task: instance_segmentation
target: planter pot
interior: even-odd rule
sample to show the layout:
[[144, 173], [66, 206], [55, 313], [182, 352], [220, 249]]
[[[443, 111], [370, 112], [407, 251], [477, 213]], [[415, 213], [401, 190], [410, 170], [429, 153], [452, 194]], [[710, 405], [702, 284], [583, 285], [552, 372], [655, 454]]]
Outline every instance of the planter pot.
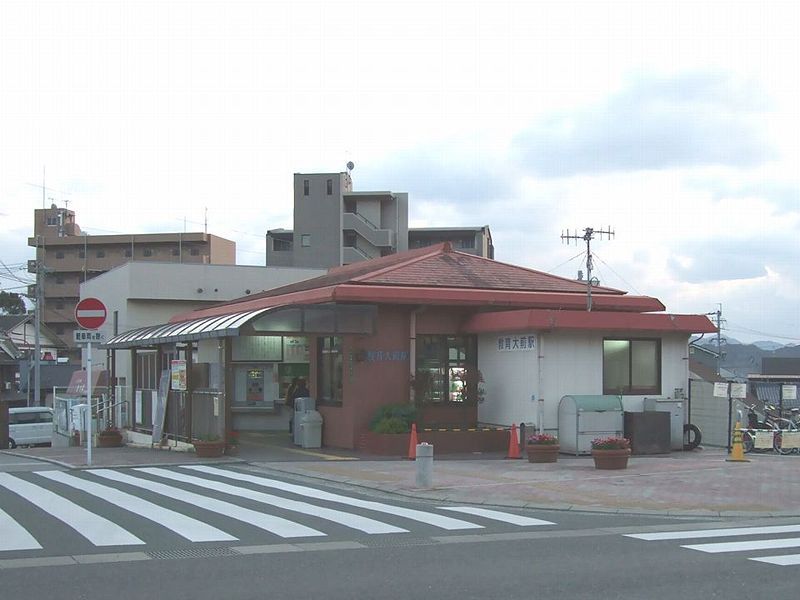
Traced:
[[225, 443], [222, 441], [194, 441], [193, 443], [196, 455], [201, 458], [217, 458], [223, 456], [225, 449]]
[[592, 449], [592, 455], [594, 459], [596, 469], [627, 469], [628, 459], [632, 451], [628, 448], [626, 449]]
[[121, 432], [117, 431], [101, 431], [97, 436], [97, 446], [101, 448], [120, 447], [123, 445]]
[[557, 444], [531, 444], [526, 446], [529, 463], [553, 463], [557, 462], [560, 446]]

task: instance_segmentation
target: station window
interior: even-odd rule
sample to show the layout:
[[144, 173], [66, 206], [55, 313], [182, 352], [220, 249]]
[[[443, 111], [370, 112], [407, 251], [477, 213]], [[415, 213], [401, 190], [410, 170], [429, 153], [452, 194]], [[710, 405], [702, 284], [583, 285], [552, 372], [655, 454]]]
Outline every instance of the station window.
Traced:
[[309, 196], [310, 192], [310, 181], [306, 178], [303, 183], [304, 196]]
[[661, 394], [661, 342], [657, 339], [603, 339], [603, 393], [626, 395]]
[[420, 403], [436, 403], [453, 402], [469, 404], [477, 403], [479, 396], [480, 373], [477, 368], [477, 341], [475, 336], [456, 336], [429, 335], [416, 337], [416, 360], [414, 385], [416, 401]]

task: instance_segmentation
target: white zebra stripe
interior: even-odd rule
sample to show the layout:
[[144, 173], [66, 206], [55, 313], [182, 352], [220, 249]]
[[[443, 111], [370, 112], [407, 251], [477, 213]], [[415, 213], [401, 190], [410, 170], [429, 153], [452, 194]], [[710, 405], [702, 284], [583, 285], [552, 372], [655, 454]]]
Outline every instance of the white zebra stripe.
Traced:
[[800, 554], [794, 554], [790, 555], [785, 555], [768, 557], [750, 558], [749, 560], [777, 565], [780, 566], [787, 566], [800, 565]]
[[649, 541], [708, 538], [783, 533], [789, 533], [800, 532], [800, 525], [749, 527], [737, 528], [711, 529], [688, 531], [662, 532], [655, 533], [633, 534], [626, 534], [625, 537], [629, 537]]
[[96, 546], [139, 545], [145, 543], [123, 528], [108, 520], [92, 513], [78, 505], [48, 490], [6, 473], [0, 473], [0, 485], [24, 498], [43, 511], [54, 517], [73, 529]]
[[333, 502], [355, 507], [393, 515], [428, 524], [446, 530], [480, 529], [484, 527], [474, 523], [413, 509], [405, 508], [377, 502], [358, 499], [304, 486], [287, 483], [280, 481], [217, 468], [203, 465], [181, 466], [181, 468], [189, 469], [241, 481], [246, 481], [264, 487], [272, 488], [320, 500]]
[[408, 530], [397, 527], [369, 518], [293, 500], [286, 499], [276, 496], [211, 480], [182, 474], [160, 468], [137, 468], [136, 470], [181, 482], [195, 485], [252, 500], [287, 510], [324, 519], [370, 534], [407, 533]]
[[194, 542], [221, 541], [236, 541], [237, 538], [198, 520], [121, 491], [114, 488], [83, 479], [58, 471], [42, 471], [35, 474], [82, 491], [93, 496], [100, 498], [125, 510], [145, 518], [171, 530], [182, 537]]
[[784, 548], [800, 547], [800, 538], [786, 538], [784, 539], [758, 540], [738, 542], [729, 542], [691, 545], [684, 545], [680, 547], [708, 553], [739, 552], [741, 551], [760, 550], [766, 550]]
[[511, 513], [477, 507], [467, 506], [453, 506], [451, 507], [437, 507], [442, 510], [445, 510], [478, 516], [489, 519], [521, 526], [530, 526], [555, 525], [555, 523], [549, 521], [522, 516]]
[[175, 488], [156, 482], [141, 478], [134, 477], [108, 469], [96, 469], [88, 472], [94, 475], [150, 491], [237, 520], [241, 521], [284, 538], [322, 536], [327, 535], [322, 532], [288, 520], [241, 507], [237, 505]]
[[7, 513], [0, 509], [0, 542], [0, 551], [21, 550], [34, 550], [42, 548], [35, 538], [24, 528], [15, 521]]

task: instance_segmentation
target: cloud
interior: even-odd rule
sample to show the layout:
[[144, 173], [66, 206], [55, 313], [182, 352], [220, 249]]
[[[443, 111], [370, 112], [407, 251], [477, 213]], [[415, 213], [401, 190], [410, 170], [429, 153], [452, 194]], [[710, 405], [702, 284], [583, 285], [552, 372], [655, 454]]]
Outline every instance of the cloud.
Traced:
[[692, 283], [754, 279], [766, 276], [770, 271], [788, 274], [800, 260], [800, 249], [791, 238], [782, 236], [778, 238], [762, 239], [751, 238], [716, 240], [704, 240], [690, 241], [682, 243], [678, 254], [674, 254], [668, 261], [668, 268], [677, 280]]
[[487, 141], [475, 136], [468, 139], [448, 139], [435, 144], [397, 152], [359, 173], [357, 164], [354, 173], [356, 190], [386, 189], [387, 185], [397, 186], [391, 191], [408, 191], [410, 198], [418, 200], [447, 200], [456, 202], [460, 205], [506, 198], [514, 194], [515, 180], [502, 158], [501, 153]]
[[732, 198], [743, 198], [762, 199], [774, 205], [780, 213], [800, 212], [800, 186], [797, 182], [777, 181], [769, 181], [765, 180], [741, 183], [734, 183], [718, 179], [687, 180], [687, 185], [694, 188], [710, 192], [714, 200], [722, 200]]
[[620, 171], [715, 165], [743, 167], [761, 164], [773, 155], [761, 132], [758, 119], [766, 109], [766, 102], [752, 86], [743, 85], [723, 73], [705, 72], [686, 74], [670, 79], [641, 76], [632, 79], [625, 88], [602, 103], [572, 113], [564, 112], [549, 115], [539, 120], [513, 139], [513, 155], [520, 167], [537, 177], [566, 177], [583, 174], [599, 174]]

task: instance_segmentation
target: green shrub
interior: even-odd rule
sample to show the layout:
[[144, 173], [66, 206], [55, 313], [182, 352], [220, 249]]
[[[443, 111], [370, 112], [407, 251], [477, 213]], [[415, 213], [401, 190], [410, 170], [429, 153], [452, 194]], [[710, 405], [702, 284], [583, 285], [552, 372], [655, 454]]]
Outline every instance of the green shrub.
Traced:
[[[370, 424], [370, 430], [383, 433], [404, 433], [411, 431], [411, 424], [416, 422], [416, 410], [414, 406], [409, 404], [394, 404], [380, 407], [377, 411]], [[384, 428], [388, 426], [394, 428], [403, 427], [396, 431], [379, 431], [378, 427], [379, 423]], [[386, 421], [391, 421], [393, 425], [388, 425]]]
[[386, 417], [375, 424], [373, 431], [377, 433], [398, 434], [408, 432], [410, 428], [406, 425], [404, 420], [398, 417]]

